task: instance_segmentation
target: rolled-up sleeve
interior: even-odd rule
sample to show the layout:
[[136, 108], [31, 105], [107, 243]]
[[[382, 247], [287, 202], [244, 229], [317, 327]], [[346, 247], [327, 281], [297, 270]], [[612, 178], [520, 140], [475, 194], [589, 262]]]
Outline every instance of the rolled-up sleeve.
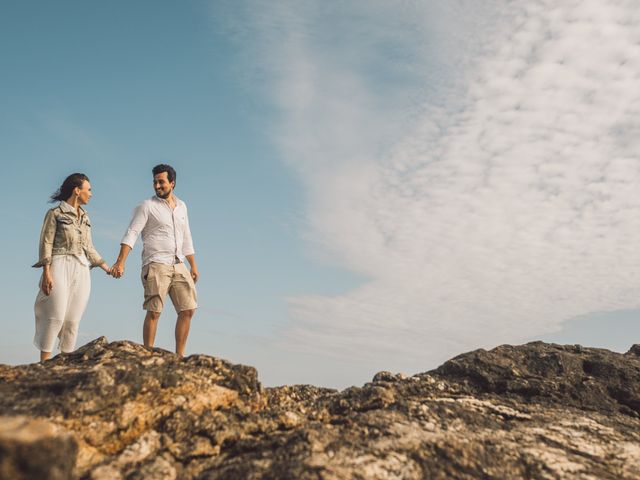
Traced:
[[185, 225], [183, 242], [182, 249], [182, 254], [186, 256], [195, 254], [189, 223], [188, 212], [185, 212]]
[[148, 209], [144, 203], [139, 205], [134, 209], [129, 226], [125, 234], [120, 243], [128, 246], [133, 249], [134, 245], [146, 224], [148, 217]]
[[51, 264], [53, 247], [57, 223], [53, 208], [46, 213], [41, 232], [39, 244], [39, 259], [37, 263], [32, 266], [36, 268]]

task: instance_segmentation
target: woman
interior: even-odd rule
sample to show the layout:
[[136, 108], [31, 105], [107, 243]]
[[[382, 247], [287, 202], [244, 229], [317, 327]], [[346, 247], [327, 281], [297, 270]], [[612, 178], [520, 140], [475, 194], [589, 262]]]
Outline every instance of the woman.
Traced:
[[43, 267], [43, 272], [35, 305], [36, 330], [33, 344], [40, 350], [40, 360], [44, 361], [51, 358], [55, 340], [58, 336], [60, 351], [67, 353], [75, 349], [79, 323], [86, 307], [90, 292], [90, 278], [89, 269], [99, 265], [108, 275], [110, 271], [106, 263], [93, 246], [90, 220], [82, 206], [87, 204], [92, 195], [91, 188], [88, 177], [81, 173], [74, 173], [66, 178], [60, 188], [51, 198], [51, 202], [60, 201], [59, 205], [49, 210], [45, 217], [41, 233], [39, 247], [39, 261], [32, 267]]

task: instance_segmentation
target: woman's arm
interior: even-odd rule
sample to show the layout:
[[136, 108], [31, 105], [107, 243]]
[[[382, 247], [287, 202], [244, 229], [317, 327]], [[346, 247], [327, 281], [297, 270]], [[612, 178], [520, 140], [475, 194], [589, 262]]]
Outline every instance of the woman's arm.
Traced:
[[40, 287], [44, 294], [48, 296], [51, 292], [53, 287], [53, 280], [50, 268], [50, 264], [43, 265], [43, 273], [41, 281]]
[[92, 238], [90, 222], [87, 222], [86, 228], [87, 242], [87, 247], [85, 252], [92, 268], [99, 267], [109, 274], [110, 270], [106, 262], [96, 249], [93, 243]]
[[32, 266], [34, 267], [42, 267], [51, 263], [53, 246], [57, 224], [54, 209], [50, 209], [45, 216], [41, 232], [39, 244], [39, 259], [37, 263]]

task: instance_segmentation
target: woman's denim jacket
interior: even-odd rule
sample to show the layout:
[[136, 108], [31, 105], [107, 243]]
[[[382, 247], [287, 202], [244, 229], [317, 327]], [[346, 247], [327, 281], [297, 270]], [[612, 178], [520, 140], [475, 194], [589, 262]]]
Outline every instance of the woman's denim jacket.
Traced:
[[51, 264], [52, 255], [86, 255], [91, 267], [101, 265], [104, 261], [93, 245], [91, 233], [91, 223], [88, 215], [81, 207], [79, 219], [76, 209], [62, 200], [58, 206], [49, 210], [45, 217], [41, 233], [39, 245], [39, 261], [32, 267], [40, 267]]

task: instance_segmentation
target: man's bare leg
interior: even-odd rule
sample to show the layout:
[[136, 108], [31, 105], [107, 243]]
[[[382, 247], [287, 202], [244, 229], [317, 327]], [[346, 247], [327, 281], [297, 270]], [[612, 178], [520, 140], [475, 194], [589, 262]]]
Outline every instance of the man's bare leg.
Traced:
[[181, 311], [178, 315], [175, 330], [176, 350], [176, 354], [181, 357], [184, 356], [184, 352], [188, 335], [189, 333], [191, 320], [195, 312], [195, 308], [191, 310], [187, 310]]
[[153, 347], [154, 345], [157, 328], [158, 321], [160, 317], [160, 312], [147, 311], [144, 322], [143, 331], [143, 339], [145, 347]]
[[40, 354], [40, 362], [43, 362], [51, 358], [52, 356], [52, 352], [47, 352], [41, 351]]

